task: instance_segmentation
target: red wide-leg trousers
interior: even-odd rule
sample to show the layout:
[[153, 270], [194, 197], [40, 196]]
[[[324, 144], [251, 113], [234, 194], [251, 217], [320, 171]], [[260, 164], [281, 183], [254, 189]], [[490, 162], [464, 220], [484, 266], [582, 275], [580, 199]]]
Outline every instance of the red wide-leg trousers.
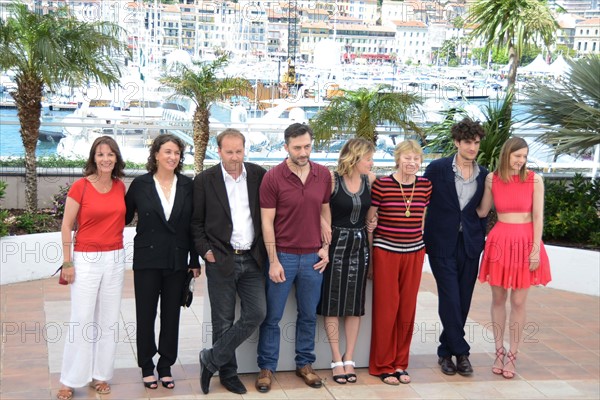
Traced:
[[369, 367], [369, 374], [378, 375], [385, 373], [393, 373], [396, 369], [404, 370], [408, 367], [409, 353], [414, 327], [416, 303], [422, 273], [425, 249], [410, 253], [394, 253], [374, 246], [373, 251], [373, 277], [372, 328]]

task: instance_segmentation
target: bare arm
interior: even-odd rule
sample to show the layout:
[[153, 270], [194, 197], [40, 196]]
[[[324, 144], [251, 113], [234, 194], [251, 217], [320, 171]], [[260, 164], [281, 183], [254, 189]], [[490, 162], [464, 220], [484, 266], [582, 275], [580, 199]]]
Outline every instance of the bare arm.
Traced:
[[277, 257], [275, 232], [274, 231], [274, 221], [276, 214], [276, 208], [261, 208], [261, 218], [262, 232], [269, 259], [269, 278], [276, 283], [284, 282], [286, 280], [283, 268]]
[[[329, 247], [331, 239], [331, 228], [330, 229], [329, 234], [330, 236], [328, 241], [323, 240], [321, 249], [319, 249], [318, 254], [321, 260], [314, 265], [313, 268], [321, 273], [326, 267], [329, 261]], [[329, 203], [321, 204], [321, 212], [320, 216], [322, 223], [325, 222], [326, 226], [332, 227], [331, 226], [331, 212]], [[322, 234], [323, 237], [323, 231]]]
[[[373, 234], [374, 228], [373, 230], [367, 229], [367, 237], [368, 241], [370, 258], [369, 259], [369, 265], [367, 274], [367, 278], [372, 279], [373, 273], [372, 261], [373, 255]], [[378, 207], [372, 205], [367, 212], [366, 219], [368, 222], [376, 218], [377, 210], [378, 212]]]
[[534, 174], [533, 179], [534, 179], [533, 200], [532, 218], [533, 226], [533, 245], [531, 253], [529, 257], [530, 267], [530, 271], [534, 271], [539, 267], [540, 261], [540, 249], [543, 230], [544, 199], [544, 186], [542, 177], [537, 174]]
[[484, 193], [481, 201], [479, 205], [476, 210], [477, 213], [480, 218], [486, 218], [493, 205], [492, 188], [493, 173], [489, 173], [486, 178], [485, 181]]
[[[327, 220], [321, 211], [321, 238], [323, 243], [329, 245], [331, 242], [332, 235], [331, 218], [331, 212], [329, 212], [329, 219]], [[333, 193], [335, 186], [335, 179], [334, 172], [330, 171], [332, 181], [331, 188], [331, 193]]]
[[[331, 226], [331, 211], [329, 202], [324, 204], [323, 203], [321, 207], [321, 211], [320, 215], [321, 221], [323, 221], [329, 226]], [[329, 242], [326, 243], [329, 244]]]
[[369, 171], [368, 175], [369, 184], [371, 187], [376, 179], [376, 175], [374, 173], [370, 172]]
[[[61, 236], [63, 251], [63, 263], [72, 262], [71, 253], [72, 241], [72, 232], [80, 206], [80, 204], [72, 198], [67, 196], [65, 204], [65, 208], [61, 228]], [[75, 278], [75, 272], [74, 268], [63, 268], [62, 273], [63, 278], [71, 284]]]
[[[372, 233], [376, 227], [377, 225], [377, 213], [376, 210], [372, 217], [368, 218], [370, 217], [367, 214], [366, 221], [367, 231]], [[368, 173], [369, 184], [371, 188], [376, 179], [376, 175], [371, 172]]]
[[[323, 243], [329, 245], [331, 242], [332, 235], [331, 218], [331, 212], [329, 212], [329, 219], [327, 220], [322, 211], [321, 216], [321, 238]], [[330, 171], [332, 181], [331, 188], [331, 193], [333, 193], [335, 189], [335, 176], [333, 171]]]
[[126, 209], [126, 217], [125, 224], [127, 225], [131, 223], [135, 215], [137, 208], [135, 200], [135, 196], [134, 194], [136, 190], [136, 181], [134, 180], [129, 187], [125, 197]]

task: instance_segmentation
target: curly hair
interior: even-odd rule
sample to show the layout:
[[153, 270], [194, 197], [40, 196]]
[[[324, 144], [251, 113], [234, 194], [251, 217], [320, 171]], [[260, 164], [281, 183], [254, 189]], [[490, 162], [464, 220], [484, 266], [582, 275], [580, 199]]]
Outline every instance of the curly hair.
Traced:
[[456, 141], [469, 140], [473, 140], [477, 138], [482, 139], [485, 137], [486, 133], [479, 121], [474, 121], [467, 117], [464, 118], [464, 119], [457, 123], [452, 126], [451, 131], [452, 138]]
[[375, 147], [372, 142], [362, 138], [354, 138], [347, 141], [343, 146], [340, 152], [338, 162], [337, 171], [340, 176], [349, 175], [354, 167], [364, 156], [375, 152]]
[[95, 139], [90, 149], [90, 153], [83, 170], [83, 175], [88, 176], [96, 174], [98, 170], [95, 160], [96, 151], [99, 146], [103, 144], [108, 145], [111, 150], [116, 156], [116, 162], [111, 173], [111, 179], [121, 178], [125, 176], [124, 171], [125, 167], [125, 163], [123, 159], [118, 145], [114, 139], [108, 136], [101, 136]]
[[175, 173], [179, 173], [183, 167], [185, 145], [182, 140], [178, 137], [174, 135], [170, 134], [163, 134], [156, 137], [153, 142], [150, 148], [150, 153], [147, 160], [146, 167], [147, 171], [152, 174], [156, 173], [158, 167], [156, 159], [156, 154], [165, 143], [171, 142], [178, 146], [180, 153], [180, 159], [178, 164], [175, 169]]

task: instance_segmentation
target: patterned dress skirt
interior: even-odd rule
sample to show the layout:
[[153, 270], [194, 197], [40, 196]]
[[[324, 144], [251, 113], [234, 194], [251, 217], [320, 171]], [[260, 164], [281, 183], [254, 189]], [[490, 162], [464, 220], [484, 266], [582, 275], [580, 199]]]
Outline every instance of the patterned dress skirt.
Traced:
[[549, 260], [543, 242], [541, 242], [539, 253], [540, 265], [535, 271], [529, 271], [529, 256], [532, 250], [533, 236], [533, 223], [512, 224], [497, 222], [487, 237], [479, 275], [479, 281], [488, 283], [493, 286], [500, 286], [506, 289], [517, 289], [528, 288], [533, 285], [546, 285], [551, 279]]
[[317, 314], [325, 316], [361, 316], [365, 314], [365, 298], [369, 253], [367, 235], [365, 228], [355, 229], [333, 227], [331, 245], [329, 251], [329, 263], [324, 272], [320, 304], [317, 309]]

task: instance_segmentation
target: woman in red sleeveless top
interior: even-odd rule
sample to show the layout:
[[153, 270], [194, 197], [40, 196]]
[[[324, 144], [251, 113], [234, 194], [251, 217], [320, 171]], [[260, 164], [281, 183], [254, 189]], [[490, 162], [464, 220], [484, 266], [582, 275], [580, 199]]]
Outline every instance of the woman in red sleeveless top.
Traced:
[[[487, 176], [484, 196], [477, 211], [480, 217], [486, 217], [493, 204], [499, 220], [488, 235], [480, 269], [479, 280], [490, 284], [492, 292], [491, 313], [496, 354], [492, 372], [508, 379], [514, 378], [516, 356], [526, 321], [526, 302], [529, 286], [534, 285], [546, 285], [551, 279], [548, 257], [542, 241], [543, 221], [544, 187], [541, 177], [526, 168], [528, 149], [526, 141], [520, 138], [511, 138], [503, 145], [497, 170]], [[506, 323], [506, 304], [509, 288], [511, 308], [509, 318], [510, 340], [508, 353], [504, 346], [504, 335]]]

